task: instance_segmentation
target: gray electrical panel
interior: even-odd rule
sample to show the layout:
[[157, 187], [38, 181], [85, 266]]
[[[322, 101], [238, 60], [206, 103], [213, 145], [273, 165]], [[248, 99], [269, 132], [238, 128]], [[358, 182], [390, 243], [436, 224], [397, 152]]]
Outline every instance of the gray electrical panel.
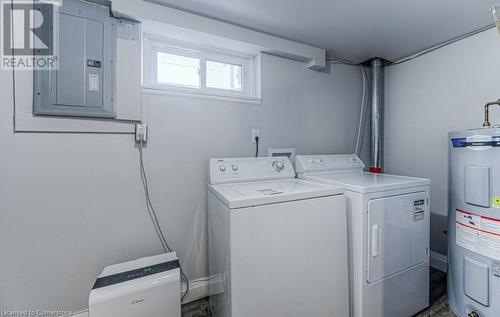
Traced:
[[109, 7], [78, 0], [64, 0], [62, 6], [58, 8], [58, 32], [54, 35], [58, 37], [58, 51], [56, 55], [58, 66], [56, 70], [34, 70], [34, 92], [33, 113], [37, 115], [46, 115], [113, 118], [116, 116], [115, 95], [116, 26], [119, 21], [111, 16]]

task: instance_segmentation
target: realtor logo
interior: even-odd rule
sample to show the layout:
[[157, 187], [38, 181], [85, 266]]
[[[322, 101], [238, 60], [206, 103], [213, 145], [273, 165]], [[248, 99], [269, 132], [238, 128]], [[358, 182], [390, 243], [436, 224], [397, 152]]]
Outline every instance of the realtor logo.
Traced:
[[53, 69], [57, 68], [56, 57], [57, 45], [57, 23], [55, 7], [61, 4], [60, 1], [38, 1], [27, 1], [1, 2], [2, 26], [2, 44], [1, 69], [8, 69], [16, 68], [20, 69]]

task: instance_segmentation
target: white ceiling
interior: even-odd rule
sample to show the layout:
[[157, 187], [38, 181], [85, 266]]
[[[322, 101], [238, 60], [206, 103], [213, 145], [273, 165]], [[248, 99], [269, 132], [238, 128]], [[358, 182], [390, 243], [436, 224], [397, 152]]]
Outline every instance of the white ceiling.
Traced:
[[300, 42], [327, 49], [329, 56], [348, 59], [358, 62], [377, 56], [393, 61], [431, 47], [435, 45], [489, 25], [493, 23], [489, 8], [500, 1], [480, 0], [309, 0], [155, 0], [169, 6], [235, 24]]

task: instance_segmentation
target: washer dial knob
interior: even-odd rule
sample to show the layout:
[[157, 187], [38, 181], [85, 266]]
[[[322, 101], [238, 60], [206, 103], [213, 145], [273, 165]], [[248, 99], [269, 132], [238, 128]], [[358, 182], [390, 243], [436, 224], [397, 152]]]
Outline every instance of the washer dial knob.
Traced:
[[281, 161], [274, 161], [272, 164], [272, 165], [275, 169], [277, 172], [281, 172], [284, 168], [285, 167], [283, 162]]
[[235, 171], [239, 170], [238, 169], [238, 165], [234, 164], [232, 166], [232, 170]]
[[225, 172], [226, 170], [226, 169], [225, 165], [220, 165], [220, 167], [219, 168], [221, 172]]

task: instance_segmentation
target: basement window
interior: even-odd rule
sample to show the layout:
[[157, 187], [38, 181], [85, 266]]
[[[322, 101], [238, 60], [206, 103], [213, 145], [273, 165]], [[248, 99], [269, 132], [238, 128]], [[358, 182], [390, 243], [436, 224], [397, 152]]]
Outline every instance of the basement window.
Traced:
[[256, 99], [255, 57], [220, 49], [200, 47], [192, 44], [145, 35], [144, 42], [144, 87], [178, 93], [195, 94], [252, 99]]

